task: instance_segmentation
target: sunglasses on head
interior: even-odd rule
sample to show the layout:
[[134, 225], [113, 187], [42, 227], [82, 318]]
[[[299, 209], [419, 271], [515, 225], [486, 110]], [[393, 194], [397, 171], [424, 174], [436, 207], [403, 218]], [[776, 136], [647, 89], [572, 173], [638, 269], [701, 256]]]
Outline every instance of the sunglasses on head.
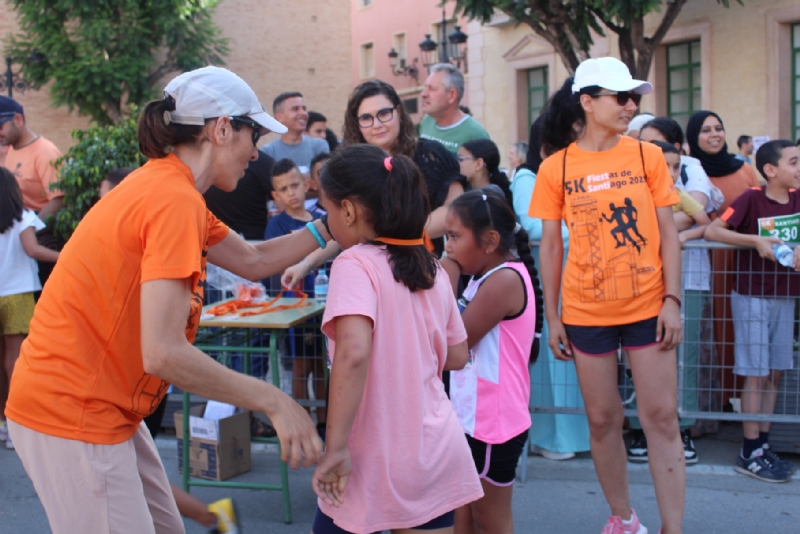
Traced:
[[619, 106], [625, 106], [629, 100], [633, 100], [634, 104], [638, 107], [640, 103], [643, 95], [628, 91], [623, 92], [610, 92], [598, 93], [594, 95], [590, 95], [594, 98], [604, 96], [615, 96]]
[[15, 112], [3, 112], [5, 113], [0, 113], [0, 125], [4, 124], [12, 120], [16, 114]]
[[261, 125], [253, 120], [247, 117], [230, 117], [231, 122], [235, 122], [243, 124], [249, 127], [253, 130], [252, 135], [252, 139], [254, 146], [256, 146], [262, 134], [263, 129]]

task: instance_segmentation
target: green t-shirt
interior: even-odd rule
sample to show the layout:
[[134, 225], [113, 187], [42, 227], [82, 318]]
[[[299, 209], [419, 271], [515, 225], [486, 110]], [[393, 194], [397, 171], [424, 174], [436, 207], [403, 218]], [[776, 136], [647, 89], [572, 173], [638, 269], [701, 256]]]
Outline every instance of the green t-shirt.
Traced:
[[490, 136], [480, 123], [472, 117], [465, 114], [463, 119], [456, 124], [441, 128], [436, 123], [434, 119], [428, 115], [424, 116], [420, 124], [419, 131], [420, 138], [434, 140], [440, 142], [450, 151], [455, 154], [460, 146], [464, 143], [475, 139], [490, 138]]

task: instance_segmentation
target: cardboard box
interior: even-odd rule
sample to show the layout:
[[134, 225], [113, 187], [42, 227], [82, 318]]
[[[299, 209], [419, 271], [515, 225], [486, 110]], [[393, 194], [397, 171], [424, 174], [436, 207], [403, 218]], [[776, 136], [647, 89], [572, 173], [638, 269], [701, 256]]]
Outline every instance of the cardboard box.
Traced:
[[[211, 480], [223, 481], [251, 470], [250, 412], [244, 412], [222, 419], [217, 422], [201, 419], [206, 405], [191, 407], [190, 413], [192, 417], [190, 439], [189, 462], [191, 476]], [[178, 458], [179, 470], [182, 474], [183, 436], [183, 414], [181, 410], [174, 413], [174, 420], [178, 442]], [[206, 438], [196, 437], [204, 434]]]

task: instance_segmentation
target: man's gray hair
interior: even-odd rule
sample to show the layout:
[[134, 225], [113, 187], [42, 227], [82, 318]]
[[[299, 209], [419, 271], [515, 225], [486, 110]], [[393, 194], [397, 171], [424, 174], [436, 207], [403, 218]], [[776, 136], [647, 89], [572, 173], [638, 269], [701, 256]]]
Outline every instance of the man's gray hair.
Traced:
[[464, 76], [457, 67], [449, 63], [439, 63], [431, 66], [431, 74], [439, 72], [445, 72], [444, 85], [446, 89], [456, 89], [458, 102], [460, 103], [463, 98], [465, 89], [465, 83]]

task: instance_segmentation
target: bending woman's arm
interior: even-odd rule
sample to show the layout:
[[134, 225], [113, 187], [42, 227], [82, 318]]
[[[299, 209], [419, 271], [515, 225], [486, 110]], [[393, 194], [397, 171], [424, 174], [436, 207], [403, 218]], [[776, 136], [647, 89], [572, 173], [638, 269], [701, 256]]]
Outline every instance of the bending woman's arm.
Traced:
[[559, 298], [561, 290], [561, 285], [563, 258], [563, 244], [561, 236], [561, 220], [543, 220], [542, 225], [542, 236], [540, 248], [540, 267], [542, 287], [544, 296], [544, 308], [549, 330], [549, 336], [548, 343], [555, 357], [562, 360], [572, 360], [572, 351], [564, 327], [560, 319], [559, 308]]
[[[661, 247], [660, 251], [664, 284], [667, 295], [679, 296], [681, 287], [681, 246], [674, 220], [671, 206], [655, 208], [661, 239]], [[661, 343], [662, 350], [672, 350], [679, 344], [683, 337], [679, 305], [672, 299], [665, 299], [658, 317], [656, 341]]]
[[250, 410], [265, 412], [276, 429], [281, 445], [281, 459], [295, 468], [301, 464], [307, 466], [317, 462], [322, 452], [322, 444], [317, 434], [316, 427], [304, 409], [279, 389], [264, 381], [230, 370], [188, 343], [185, 332], [186, 319], [190, 314], [192, 298], [191, 281], [187, 279], [162, 279], [144, 282], [141, 286], [141, 341], [142, 359], [145, 372], [175, 384], [183, 390]]
[[[233, 273], [252, 281], [258, 281], [283, 272], [287, 268], [299, 262], [307, 255], [318, 249], [319, 246], [309, 230], [304, 229], [297, 232], [253, 245], [247, 242], [240, 236], [234, 232], [229, 232], [225, 238], [214, 246], [209, 247], [208, 256], [208, 261]], [[323, 238], [330, 241], [331, 237], [325, 228], [323, 223], [318, 219], [313, 224]]]

